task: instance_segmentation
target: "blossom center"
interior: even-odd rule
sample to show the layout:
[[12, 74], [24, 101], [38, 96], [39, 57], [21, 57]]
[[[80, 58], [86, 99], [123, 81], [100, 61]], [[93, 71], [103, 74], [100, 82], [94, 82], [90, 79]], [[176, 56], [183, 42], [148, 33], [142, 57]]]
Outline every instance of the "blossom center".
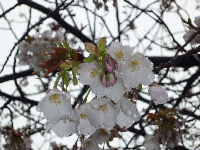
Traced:
[[62, 122], [66, 124], [66, 119], [70, 122], [73, 121], [67, 118], [65, 118], [61, 120], [64, 121]]
[[140, 65], [139, 67], [140, 63], [139, 61], [132, 61], [131, 63], [130, 61], [128, 68], [129, 68], [133, 69], [131, 70], [132, 72], [136, 70], [137, 69], [141, 70], [140, 69]]
[[[91, 71], [90, 74], [91, 77], [95, 78], [96, 75], [99, 71], [95, 69], [90, 68]], [[89, 71], [89, 70], [88, 69], [88, 71]]]
[[80, 118], [86, 120], [86, 116], [82, 114], [80, 114]]
[[121, 50], [117, 50], [115, 54], [115, 58], [119, 60], [120, 61], [121, 61], [123, 56], [124, 56], [124, 52]]
[[86, 146], [91, 148], [92, 146], [92, 141], [88, 141], [86, 144]]
[[51, 102], [49, 103], [55, 103], [57, 107], [57, 104], [61, 104], [61, 102], [62, 101], [58, 100], [58, 94], [54, 94], [50, 96], [48, 100]]
[[28, 46], [28, 44], [24, 43], [23, 45], [26, 49]]
[[34, 47], [38, 47], [38, 43], [33, 44], [36, 46]]
[[[106, 109], [106, 105], [100, 105], [102, 106], [98, 106], [100, 107], [96, 110], [101, 111], [99, 110], [105, 111]], [[108, 111], [108, 110], [107, 109], [107, 111]]]

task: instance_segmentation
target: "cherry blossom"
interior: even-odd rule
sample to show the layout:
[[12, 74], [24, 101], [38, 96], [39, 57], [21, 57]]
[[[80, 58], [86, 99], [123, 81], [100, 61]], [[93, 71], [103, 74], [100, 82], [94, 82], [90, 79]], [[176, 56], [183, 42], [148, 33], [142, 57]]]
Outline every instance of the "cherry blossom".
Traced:
[[114, 41], [106, 52], [108, 54], [114, 59], [118, 61], [118, 62], [123, 61], [127, 59], [133, 54], [134, 48], [133, 48], [129, 46], [123, 46], [120, 42], [116, 41]]
[[100, 84], [101, 83], [100, 78], [100, 74], [101, 68], [99, 67], [97, 63], [93, 62], [91, 63], [83, 63], [79, 65], [80, 69], [78, 70], [79, 78], [80, 83], [87, 85], [94, 86], [96, 86]]
[[196, 27], [200, 27], [200, 17], [195, 17], [194, 23], [198, 26]]
[[[113, 42], [109, 48], [106, 48], [106, 42], [104, 37], [98, 42], [97, 47], [93, 44], [89, 43], [86, 44], [87, 50], [91, 55], [84, 60], [85, 63], [78, 62], [74, 69], [72, 65], [73, 80], [77, 75], [80, 83], [90, 86], [92, 92], [97, 95], [91, 100], [87, 102], [88, 95], [81, 105], [80, 103], [76, 108], [72, 108], [71, 99], [69, 93], [55, 89], [49, 91], [41, 100], [36, 108], [37, 111], [42, 112], [47, 120], [45, 127], [46, 131], [52, 129], [55, 134], [59, 137], [69, 136], [75, 133], [83, 136], [82, 145], [82, 149], [90, 150], [91, 149], [100, 149], [98, 145], [109, 141], [111, 137], [115, 137], [113, 130], [117, 133], [120, 131], [125, 132], [132, 124], [140, 119], [140, 116], [137, 108], [134, 102], [127, 95], [133, 88], [137, 88], [142, 85], [150, 85], [149, 93], [153, 101], [159, 104], [165, 103], [168, 97], [167, 92], [158, 86], [151, 86], [154, 79], [153, 69], [151, 61], [140, 53], [134, 53], [134, 49], [128, 46], [124, 46], [118, 41]], [[31, 42], [33, 48], [28, 49], [27, 50], [26, 43], [19, 44], [24, 47], [24, 55], [32, 54], [29, 56], [38, 55], [34, 60], [28, 61], [27, 59], [27, 64], [39, 61], [39, 55], [43, 48], [44, 44], [48, 45], [48, 42], [40, 43], [35, 41]], [[42, 37], [45, 39], [52, 39], [51, 33], [47, 31], [43, 33]], [[160, 145], [150, 145], [150, 149], [157, 149]], [[147, 143], [153, 138], [148, 137], [145, 142]], [[58, 83], [54, 84], [56, 88]], [[66, 64], [62, 66], [68, 65]]]
[[146, 135], [145, 138], [144, 146], [149, 150], [160, 150], [158, 141], [155, 136], [151, 135]]
[[[183, 37], [186, 42], [188, 42], [197, 31], [196, 29], [189, 29], [189, 31], [183, 36], [185, 37]], [[199, 43], [200, 43], [200, 35], [195, 35], [197, 36], [193, 39], [192, 40], [190, 43], [193, 45]]]
[[110, 136], [111, 136], [109, 131], [103, 130], [105, 129], [99, 128], [101, 129], [96, 130], [92, 136], [90, 138], [96, 142], [96, 143], [101, 144], [106, 142], [109, 141]]
[[52, 89], [54, 90], [50, 90], [42, 99], [39, 103], [37, 107], [36, 108], [37, 111], [42, 112], [46, 119], [52, 121], [57, 121], [64, 116], [67, 115], [69, 116], [71, 113], [72, 109], [71, 100], [71, 95], [70, 97], [69, 93], [62, 91], [57, 90], [59, 89]]
[[82, 68], [78, 70], [79, 77], [79, 81], [83, 84], [90, 85], [91, 90], [99, 97], [108, 96], [106, 97], [110, 98], [116, 102], [123, 98], [123, 93], [127, 91], [129, 91], [129, 89], [125, 88], [123, 84], [121, 79], [117, 80], [115, 84], [110, 86], [111, 87], [106, 87], [102, 84], [100, 79], [101, 75], [101, 70], [99, 66], [94, 62], [90, 63], [84, 63], [79, 65], [80, 68]]
[[99, 146], [98, 145], [95, 141], [96, 140], [94, 140], [90, 138], [89, 138], [83, 141], [83, 148], [81, 149], [86, 150], [100, 150]]
[[71, 113], [71, 115], [61, 119], [56, 123], [52, 125], [52, 129], [59, 138], [60, 136], [60, 138], [65, 136], [66, 137], [67, 137], [75, 133], [77, 133], [77, 129], [79, 122], [78, 117], [75, 113], [77, 112], [72, 113], [74, 114]]
[[127, 88], [136, 88], [140, 84], [147, 85], [151, 84], [154, 78], [154, 75], [152, 71], [152, 63], [145, 57], [141, 54], [137, 53], [138, 54], [131, 55], [129, 59], [125, 61], [121, 68], [121, 74], [123, 81], [124, 86]]
[[51, 57], [47, 56], [44, 56], [44, 54], [48, 54], [52, 52], [52, 50], [46, 49], [46, 48], [54, 46], [57, 46], [59, 43], [60, 42], [64, 40], [64, 36], [59, 32], [56, 32], [54, 36], [53, 33], [53, 32], [48, 30], [46, 32], [45, 30], [42, 34], [38, 34], [38, 35], [34, 37], [30, 37], [24, 41], [20, 42], [18, 46], [19, 48], [19, 53], [17, 56], [20, 65], [27, 65], [31, 66], [34, 70], [34, 71], [38, 71], [41, 69], [41, 65]]
[[[79, 128], [81, 133], [85, 135], [89, 135], [93, 134], [96, 130], [96, 129], [103, 128], [109, 130], [111, 130], [116, 123], [117, 114], [119, 113], [118, 109], [115, 108], [109, 100], [103, 98], [99, 98], [91, 101], [85, 104], [81, 105], [79, 109], [77, 110], [79, 115], [80, 115], [80, 123], [78, 128]], [[83, 128], [83, 126], [86, 127], [86, 123], [88, 128]]]
[[134, 120], [135, 122], [138, 121], [140, 116], [139, 117], [139, 113], [135, 105], [136, 104], [134, 104], [127, 99], [122, 99], [122, 100], [118, 102], [118, 106], [120, 107], [120, 112], [117, 116], [117, 123], [120, 127], [124, 128], [123, 127], [129, 128], [133, 123]]
[[168, 93], [159, 86], [151, 86], [149, 89], [149, 93], [151, 97], [151, 98], [157, 106], [158, 103], [159, 104], [163, 104], [167, 102], [168, 98]]

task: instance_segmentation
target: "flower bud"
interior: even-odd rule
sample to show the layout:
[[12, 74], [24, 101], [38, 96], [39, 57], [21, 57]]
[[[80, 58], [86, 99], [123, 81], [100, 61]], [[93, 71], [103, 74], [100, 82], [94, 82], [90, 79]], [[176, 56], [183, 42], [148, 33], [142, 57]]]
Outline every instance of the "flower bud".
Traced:
[[115, 84], [117, 79], [117, 77], [116, 77], [114, 72], [110, 73], [109, 71], [108, 73], [102, 72], [101, 75], [101, 81], [103, 85], [103, 86], [108, 87], [109, 87]]
[[107, 54], [106, 54], [105, 58], [105, 62], [104, 63], [105, 67], [108, 72], [112, 72], [112, 71], [117, 69], [118, 68], [118, 64], [116, 60], [112, 58]]
[[110, 84], [110, 85], [114, 85], [116, 83], [116, 79], [115, 74], [113, 71], [112, 73], [108, 73], [109, 80], [108, 80]]
[[101, 79], [103, 86], [105, 86], [106, 88], [107, 84], [106, 75], [105, 72]]

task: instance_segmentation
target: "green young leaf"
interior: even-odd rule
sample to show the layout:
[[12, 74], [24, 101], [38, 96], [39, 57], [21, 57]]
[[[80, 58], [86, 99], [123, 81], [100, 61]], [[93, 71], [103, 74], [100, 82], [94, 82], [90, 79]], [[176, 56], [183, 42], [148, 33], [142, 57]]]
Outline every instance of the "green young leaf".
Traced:
[[59, 46], [60, 48], [64, 48], [64, 47], [60, 41]]
[[72, 60], [72, 70], [73, 80], [73, 84], [76, 85], [78, 84], [78, 80], [76, 76], [78, 68], [79, 69], [80, 69], [79, 64], [81, 64], [81, 62], [77, 60]]
[[62, 81], [63, 79], [63, 84], [66, 85], [66, 90], [69, 84], [69, 78], [68, 71], [64, 71], [63, 74]]
[[72, 69], [73, 81], [73, 85], [77, 85], [78, 84], [78, 80], [76, 76], [76, 72]]
[[101, 51], [105, 51], [106, 45], [106, 39], [104, 36], [102, 39], [101, 37], [97, 44], [97, 51], [98, 55]]
[[81, 62], [77, 60], [73, 60], [71, 61], [72, 63], [72, 71], [73, 69], [76, 73], [79, 68], [80, 70], [79, 64], [80, 66]]
[[69, 58], [71, 58], [73, 55], [73, 51], [72, 50], [67, 43], [63, 41], [64, 42], [60, 42], [59, 45], [60, 48], [63, 48], [68, 50], [68, 53], [66, 53], [66, 57]]
[[96, 54], [96, 46], [92, 43], [86, 42], [85, 44], [85, 48], [88, 53], [92, 54]]
[[140, 90], [142, 89], [142, 84], [138, 84], [140, 85], [136, 88]]
[[95, 59], [96, 61], [96, 54], [93, 54], [89, 56], [84, 59], [83, 62], [88, 63], [90, 63], [94, 61]]
[[68, 49], [72, 50], [71, 49], [67, 43], [63, 41], [62, 44], [64, 47], [64, 48]]
[[70, 66], [69, 66], [63, 70], [62, 71], [58, 73], [58, 76], [55, 82], [54, 86], [57, 87], [59, 80], [62, 78], [64, 84], [66, 84], [66, 88], [67, 87], [69, 83], [68, 70], [72, 67]]
[[63, 41], [64, 42], [62, 42], [58, 45], [61, 46], [69, 51], [68, 52], [66, 55], [67, 58], [69, 58], [73, 57], [74, 54], [73, 51], [67, 43]]

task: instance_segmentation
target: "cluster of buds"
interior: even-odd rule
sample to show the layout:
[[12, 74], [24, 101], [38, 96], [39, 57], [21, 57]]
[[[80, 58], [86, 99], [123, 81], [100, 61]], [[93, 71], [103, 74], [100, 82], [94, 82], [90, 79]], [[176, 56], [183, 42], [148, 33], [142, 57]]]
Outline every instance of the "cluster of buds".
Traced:
[[25, 128], [14, 130], [9, 126], [7, 126], [3, 127], [0, 131], [1, 135], [3, 135], [6, 142], [3, 146], [4, 150], [13, 150], [17, 149], [22, 150], [32, 150], [31, 146], [32, 142], [31, 138], [30, 137], [27, 133], [28, 133], [28, 129], [26, 128]]
[[154, 135], [158, 142], [159, 143], [164, 145], [168, 148], [173, 148], [178, 145], [179, 142], [181, 142], [182, 136], [185, 131], [185, 129], [183, 128], [185, 125], [185, 119], [181, 116], [177, 110], [169, 109], [164, 110], [166, 111], [158, 111], [157, 114], [151, 114], [150, 112], [147, 119], [154, 119], [153, 123], [155, 126], [156, 124], [158, 128], [154, 131]]
[[118, 68], [118, 64], [116, 60], [111, 57], [107, 54], [105, 56], [104, 66], [105, 68], [104, 70], [106, 71], [102, 71], [101, 76], [101, 81], [103, 85], [103, 86], [108, 87], [109, 87], [115, 84], [117, 79], [117, 75], [116, 77], [114, 70], [117, 70]]

